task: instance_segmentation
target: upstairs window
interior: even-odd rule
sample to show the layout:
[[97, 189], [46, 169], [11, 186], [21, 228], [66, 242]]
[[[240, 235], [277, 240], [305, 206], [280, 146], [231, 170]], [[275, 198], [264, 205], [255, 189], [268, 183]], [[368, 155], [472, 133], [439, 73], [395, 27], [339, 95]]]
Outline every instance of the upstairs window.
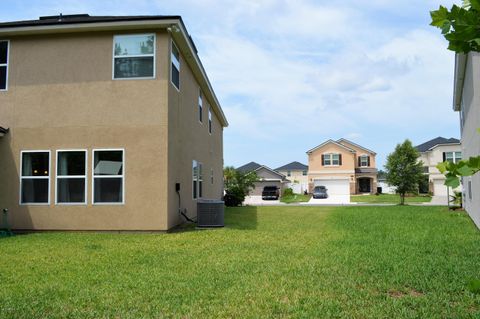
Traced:
[[84, 150], [71, 150], [66, 151], [57, 151], [57, 169], [56, 192], [56, 204], [86, 204], [86, 166], [87, 152]]
[[302, 170], [302, 175], [305, 176], [307, 176], [307, 172], [305, 169], [303, 172]]
[[202, 92], [203, 91], [199, 90], [199, 97], [198, 104], [199, 120], [200, 123], [203, 123], [203, 99]]
[[179, 91], [180, 89], [180, 54], [178, 49], [172, 40], [171, 45], [171, 82]]
[[141, 78], [150, 79], [155, 77], [155, 34], [137, 34], [135, 35], [119, 35], [114, 37], [114, 76], [113, 74], [114, 79], [124, 79]]
[[444, 152], [444, 159], [442, 160], [454, 163], [458, 163], [462, 158], [462, 153], [460, 152]]
[[8, 65], [9, 45], [9, 41], [0, 41], [0, 91], [6, 91], [8, 87]]
[[50, 176], [50, 151], [23, 151], [21, 154], [21, 161], [20, 200], [21, 204], [49, 204]]
[[363, 155], [359, 157], [359, 167], [369, 167], [370, 165], [370, 159], [368, 155]]
[[209, 107], [208, 118], [208, 130], [211, 135], [212, 133], [212, 115], [211, 110]]
[[322, 165], [325, 166], [337, 166], [341, 165], [341, 154], [331, 153], [329, 154], [323, 154], [322, 157]]

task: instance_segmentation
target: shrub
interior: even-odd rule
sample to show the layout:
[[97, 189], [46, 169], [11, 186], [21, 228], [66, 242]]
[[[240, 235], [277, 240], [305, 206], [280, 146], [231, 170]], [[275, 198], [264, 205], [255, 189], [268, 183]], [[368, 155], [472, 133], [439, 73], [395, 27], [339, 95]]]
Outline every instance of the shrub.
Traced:
[[292, 196], [294, 195], [293, 190], [292, 188], [286, 188], [283, 193], [283, 196]]

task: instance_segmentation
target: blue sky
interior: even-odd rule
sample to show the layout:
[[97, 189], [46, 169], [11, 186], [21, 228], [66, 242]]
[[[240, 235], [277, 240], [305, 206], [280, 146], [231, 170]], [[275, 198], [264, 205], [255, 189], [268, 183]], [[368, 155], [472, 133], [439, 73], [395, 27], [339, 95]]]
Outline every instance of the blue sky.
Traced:
[[0, 21], [8, 21], [37, 18], [43, 15], [86, 13], [93, 15], [123, 15], [150, 14], [181, 15], [199, 50], [199, 54], [231, 126], [224, 130], [224, 156], [226, 165], [239, 166], [252, 160], [274, 168], [292, 161], [307, 162], [306, 151], [328, 139], [347, 138], [377, 152], [378, 169], [382, 169], [387, 154], [393, 150], [396, 144], [407, 138], [418, 144], [438, 136], [459, 137], [458, 115], [452, 111], [452, 97], [454, 54], [446, 50], [447, 45], [437, 29], [430, 27], [429, 11], [437, 8], [440, 4], [450, 7], [454, 1], [376, 0], [365, 1], [257, 0], [234, 1], [190, 0], [164, 1], [146, 0], [20, 1], [3, 0]]

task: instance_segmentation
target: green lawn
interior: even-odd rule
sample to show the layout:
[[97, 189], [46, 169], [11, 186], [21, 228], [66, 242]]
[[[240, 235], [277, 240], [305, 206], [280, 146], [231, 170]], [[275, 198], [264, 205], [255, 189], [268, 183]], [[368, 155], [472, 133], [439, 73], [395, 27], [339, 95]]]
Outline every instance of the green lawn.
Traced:
[[293, 203], [307, 202], [310, 200], [311, 196], [312, 195], [294, 194], [292, 195], [285, 195], [281, 197], [280, 201], [288, 204]]
[[[393, 203], [397, 204], [400, 202], [400, 198], [398, 194], [382, 194], [378, 195], [351, 195], [351, 202], [374, 203]], [[425, 195], [420, 195], [418, 196], [407, 196], [405, 199], [406, 203], [414, 203], [431, 202], [431, 196]]]
[[197, 231], [190, 228], [185, 231], [168, 234], [49, 233], [24, 235], [0, 239], [0, 318], [330, 318], [480, 318], [480, 296], [468, 291], [468, 283], [473, 278], [480, 278], [480, 233], [465, 213], [451, 212], [441, 207], [394, 206], [390, 207], [286, 207], [241, 207], [227, 210], [226, 219], [227, 227], [222, 229]]

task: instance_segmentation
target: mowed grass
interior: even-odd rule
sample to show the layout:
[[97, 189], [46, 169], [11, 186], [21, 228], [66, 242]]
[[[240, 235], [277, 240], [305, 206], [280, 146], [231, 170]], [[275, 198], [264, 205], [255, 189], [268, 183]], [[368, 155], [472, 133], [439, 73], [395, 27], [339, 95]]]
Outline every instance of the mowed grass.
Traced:
[[294, 203], [307, 202], [310, 200], [311, 196], [312, 195], [295, 194], [291, 194], [293, 195], [285, 195], [281, 197], [280, 201], [289, 204]]
[[[397, 194], [382, 194], [378, 195], [351, 195], [351, 202], [370, 203], [393, 203], [397, 204], [400, 203], [400, 196]], [[418, 196], [405, 196], [405, 203], [414, 203], [431, 202], [431, 196], [427, 195], [420, 195]]]
[[226, 221], [228, 227], [216, 230], [190, 231], [165, 234], [48, 233], [24, 235], [0, 239], [0, 318], [342, 318], [478, 318], [480, 314], [480, 296], [470, 292], [467, 287], [471, 278], [480, 278], [480, 233], [465, 213], [453, 213], [441, 207], [288, 207], [241, 207], [227, 210]]

